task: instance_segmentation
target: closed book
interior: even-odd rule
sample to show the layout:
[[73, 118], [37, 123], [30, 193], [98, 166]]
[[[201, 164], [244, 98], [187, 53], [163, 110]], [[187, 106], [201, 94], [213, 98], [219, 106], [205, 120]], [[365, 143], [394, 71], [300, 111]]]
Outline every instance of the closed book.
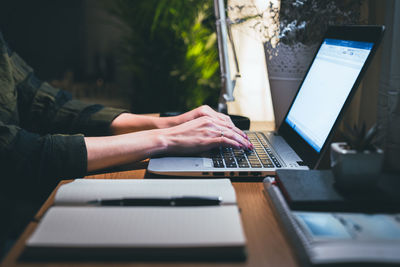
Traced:
[[400, 199], [398, 193], [392, 190], [400, 187], [400, 179], [392, 175], [383, 175], [377, 178], [377, 185], [368, 189], [363, 188], [359, 190], [356, 188], [351, 191], [347, 191], [337, 187], [335, 183], [335, 179], [331, 170], [286, 170], [282, 169], [277, 171], [276, 182], [291, 209], [298, 210], [321, 211], [336, 211], [359, 212], [400, 212]]
[[400, 214], [347, 212], [325, 212], [293, 210], [290, 208], [281, 191], [272, 178], [265, 178], [264, 183], [265, 193], [272, 206], [284, 233], [293, 248], [296, 255], [302, 266], [384, 266], [388, 265], [399, 266], [400, 262]]

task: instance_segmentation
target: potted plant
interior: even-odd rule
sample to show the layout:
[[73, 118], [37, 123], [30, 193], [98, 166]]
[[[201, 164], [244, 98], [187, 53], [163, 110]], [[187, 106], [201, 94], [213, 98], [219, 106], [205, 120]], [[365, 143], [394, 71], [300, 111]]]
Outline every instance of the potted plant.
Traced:
[[281, 0], [280, 7], [275, 7], [271, 4], [267, 14], [277, 23], [278, 27], [260, 23], [257, 27], [264, 36], [265, 43], [264, 43], [272, 100], [274, 108], [276, 126], [279, 127], [314, 55], [316, 49], [329, 25], [357, 24], [360, 23], [360, 16], [361, 0], [355, 1], [329, 0], [330, 1], [310, 0]]
[[264, 43], [267, 65], [276, 126], [279, 126], [306, 72], [317, 47], [329, 25], [360, 24], [360, 11], [363, 0], [352, 0], [348, 1], [338, 0], [295, 0], [265, 1], [263, 7], [253, 1], [229, 0], [229, 18], [236, 24], [252, 20], [251, 27], [259, 33], [260, 38]]
[[331, 165], [337, 186], [344, 189], [363, 189], [370, 188], [375, 185], [377, 181], [382, 168], [383, 158], [383, 151], [375, 145], [375, 141], [378, 131], [378, 127], [375, 125], [367, 130], [365, 123], [360, 127], [356, 125], [352, 127], [346, 125], [344, 135], [346, 142], [331, 143]]

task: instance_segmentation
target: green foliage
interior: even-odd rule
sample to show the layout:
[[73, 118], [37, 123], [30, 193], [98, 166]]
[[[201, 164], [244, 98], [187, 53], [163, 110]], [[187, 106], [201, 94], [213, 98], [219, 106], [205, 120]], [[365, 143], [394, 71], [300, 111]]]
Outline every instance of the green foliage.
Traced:
[[368, 151], [376, 151], [376, 147], [374, 143], [376, 137], [379, 129], [377, 125], [373, 125], [370, 129], [367, 130], [365, 122], [364, 122], [361, 127], [355, 125], [352, 127], [345, 123], [345, 127], [346, 131], [344, 134], [345, 139], [349, 147], [359, 152]]
[[189, 0], [116, 0], [104, 2], [108, 11], [120, 21], [124, 30], [122, 49], [124, 56], [124, 64], [131, 71], [134, 83], [133, 94], [133, 105], [132, 110], [139, 113], [144, 112], [152, 112], [172, 110], [187, 110], [202, 104], [216, 105], [220, 88], [218, 54], [215, 30], [215, 24], [212, 0], [203, 1]]

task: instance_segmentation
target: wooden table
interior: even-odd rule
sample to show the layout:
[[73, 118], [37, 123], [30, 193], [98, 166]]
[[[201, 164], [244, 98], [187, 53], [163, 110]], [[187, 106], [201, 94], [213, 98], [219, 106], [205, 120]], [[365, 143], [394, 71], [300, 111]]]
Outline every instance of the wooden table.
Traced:
[[[289, 266], [298, 266], [293, 253], [273, 213], [271, 205], [268, 198], [263, 194], [263, 186], [261, 182], [232, 182], [236, 191], [239, 206], [241, 210], [241, 216], [247, 241], [248, 258], [245, 262], [235, 263], [222, 263], [172, 262], [167, 263], [161, 262], [152, 262], [148, 263], [140, 262], [34, 262], [21, 262], [18, 259], [24, 247], [25, 242], [37, 226], [40, 219], [48, 208], [52, 205], [55, 193], [59, 186], [54, 191], [38, 212], [4, 260], [1, 266], [86, 266], [133, 266], [137, 267], [142, 266], [154, 267], [159, 266], [203, 266], [207, 267], [216, 266], [222, 267], [229, 266]], [[147, 160], [139, 163], [123, 167], [131, 169], [126, 171], [109, 172], [84, 177], [88, 179], [140, 179], [152, 176], [146, 172]], [[251, 130], [271, 129], [274, 125], [258, 122], [252, 122]], [[62, 184], [73, 180], [67, 180], [60, 183]]]

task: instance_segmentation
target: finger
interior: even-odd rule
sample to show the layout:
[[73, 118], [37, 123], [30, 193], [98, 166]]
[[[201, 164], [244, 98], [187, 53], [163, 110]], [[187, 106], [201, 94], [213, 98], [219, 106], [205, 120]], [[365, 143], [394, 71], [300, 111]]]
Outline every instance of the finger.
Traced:
[[224, 136], [219, 136], [221, 137], [215, 137], [211, 139], [209, 145], [208, 149], [210, 149], [222, 146], [225, 147], [231, 147], [237, 149], [242, 149], [242, 148], [241, 144], [234, 140], [228, 138]]
[[228, 123], [227, 121], [219, 120], [214, 120], [214, 122], [220, 126], [230, 129], [238, 134], [244, 138], [248, 140], [248, 136], [241, 130], [232, 124]]
[[234, 125], [232, 126], [228, 125], [228, 129], [229, 128], [234, 131], [238, 134], [242, 136], [244, 138], [248, 140], [249, 139], [247, 135], [241, 130], [235, 126]]
[[213, 115], [220, 120], [227, 123], [232, 126], [235, 127], [234, 123], [233, 122], [230, 117], [230, 116], [227, 115], [222, 113], [217, 112], [213, 110], [212, 110], [214, 114]]
[[242, 149], [250, 149], [250, 150], [254, 148], [252, 144], [245, 138], [239, 134], [229, 128], [223, 127], [219, 127], [221, 128], [214, 128], [211, 132], [212, 136], [217, 137], [219, 136], [227, 138], [235, 141], [239, 143], [240, 144]]
[[229, 122], [228, 126], [229, 124], [232, 129], [233, 130], [237, 133], [244, 137], [244, 138], [249, 139], [249, 138], [246, 133], [245, 133], [240, 129], [234, 125], [230, 118], [229, 117], [230, 124]]
[[208, 116], [213, 118], [217, 118], [218, 120], [226, 122], [233, 126], [235, 126], [234, 125], [231, 119], [228, 115], [218, 112], [210, 107], [206, 105], [199, 108], [200, 111], [200, 115], [204, 116]]
[[207, 151], [216, 148], [223, 146], [221, 147], [231, 147], [237, 149], [242, 149], [242, 145], [236, 141], [223, 136], [216, 136], [209, 138], [205, 138], [199, 141], [198, 145], [196, 148], [197, 152]]
[[227, 115], [216, 111], [208, 106], [207, 107], [206, 105], [199, 108], [200, 114], [201, 116], [205, 116], [209, 117], [213, 119], [216, 118], [219, 122], [224, 123], [225, 126], [231, 128], [236, 132], [245, 138], [248, 139], [248, 137], [245, 133], [235, 126], [233, 122], [230, 117], [230, 116]]
[[233, 140], [237, 142], [243, 146], [240, 148], [246, 149], [250, 149], [250, 150], [254, 148], [252, 144], [245, 138], [239, 134], [234, 131], [233, 131], [228, 128], [221, 128], [221, 136]]

